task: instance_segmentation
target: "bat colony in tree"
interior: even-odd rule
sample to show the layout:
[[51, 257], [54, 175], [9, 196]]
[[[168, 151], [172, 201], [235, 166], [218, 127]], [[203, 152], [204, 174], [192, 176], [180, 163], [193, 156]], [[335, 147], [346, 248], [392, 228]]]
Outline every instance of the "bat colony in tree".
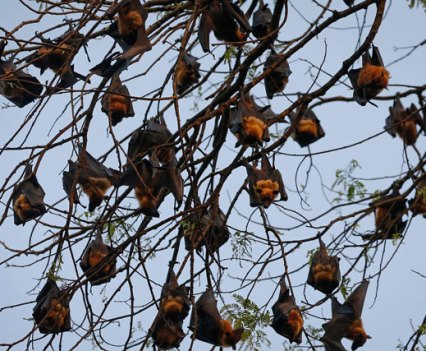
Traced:
[[[89, 213], [98, 208], [116, 206], [109, 202], [112, 193], [122, 187], [133, 191], [145, 220], [160, 216], [159, 207], [168, 193], [172, 193], [178, 210], [185, 199], [185, 220], [179, 223], [177, 240], [173, 247], [178, 251], [180, 238], [184, 239], [186, 251], [206, 252], [206, 275], [210, 274], [209, 265], [231, 236], [227, 223], [228, 215], [219, 206], [217, 198], [205, 203], [198, 199], [189, 185], [200, 178], [183, 179], [181, 173], [187, 161], [176, 156], [186, 146], [177, 144], [177, 136], [168, 129], [161, 111], [130, 135], [125, 163], [118, 170], [107, 167], [86, 150], [87, 142], [77, 143], [78, 159], [68, 161], [69, 169], [62, 173], [63, 188], [72, 206], [88, 204]], [[73, 62], [76, 55], [87, 44], [89, 37], [79, 33], [77, 27], [70, 25], [64, 34], [54, 39], [45, 39], [42, 34], [35, 34], [42, 44], [23, 60], [18, 61], [14, 55], [4, 55], [7, 44], [5, 39], [0, 46], [0, 94], [20, 108], [47, 96], [69, 90], [79, 79], [88, 83], [93, 74], [103, 77], [106, 87], [99, 102], [112, 127], [135, 115], [133, 94], [122, 82], [120, 74], [132, 68], [132, 61], [153, 48], [146, 23], [150, 10], [138, 0], [102, 1], [91, 1], [91, 6], [109, 6], [98, 18], [112, 22], [101, 33], [114, 39], [122, 51], [107, 54], [104, 60], [94, 66], [86, 76], [75, 72]], [[216, 97], [214, 108], [221, 104], [222, 115], [212, 147], [220, 147], [228, 130], [236, 137], [236, 148], [253, 149], [253, 157], [238, 160], [248, 171], [244, 189], [249, 193], [249, 206], [265, 211], [275, 202], [288, 199], [283, 179], [284, 170], [275, 168], [272, 155], [264, 146], [271, 141], [270, 127], [286, 118], [291, 125], [284, 131], [284, 143], [289, 135], [303, 148], [326, 136], [319, 119], [308, 105], [311, 100], [303, 100], [284, 114], [276, 114], [267, 106], [259, 106], [249, 88], [241, 84], [221, 100]], [[262, 78], [267, 96], [270, 100], [284, 91], [292, 73], [286, 52], [277, 53], [280, 46], [274, 46], [280, 14], [279, 6], [255, 1], [247, 13], [230, 0], [207, 0], [202, 2], [196, 40], [193, 44], [181, 49], [172, 74], [173, 83], [178, 96], [182, 96], [197, 85], [202, 78], [200, 62], [188, 52], [198, 41], [203, 51], [208, 54], [212, 48], [210, 35], [212, 31], [217, 40], [228, 44], [240, 53], [247, 41], [257, 38], [263, 50], [271, 50], [263, 66]], [[179, 347], [186, 334], [182, 326], [192, 307], [189, 325], [193, 338], [221, 348], [230, 347], [235, 349], [244, 336], [245, 328], [222, 317], [214, 293], [221, 289], [208, 278], [207, 289], [195, 300], [195, 294], [189, 287], [179, 284], [173, 268], [177, 260], [174, 255], [157, 304], [158, 312], [148, 332], [155, 346], [166, 350]], [[327, 351], [346, 350], [340, 341], [344, 338], [352, 340], [352, 350], [362, 347], [370, 337], [364, 329], [361, 314], [369, 282], [366, 278], [353, 290], [341, 305], [334, 296], [341, 283], [340, 257], [330, 255], [319, 234], [319, 248], [312, 256], [306, 283], [326, 296], [331, 301], [332, 311], [329, 321], [323, 325], [324, 333], [320, 339]], [[394, 238], [394, 234], [404, 232], [408, 222], [402, 218], [409, 212], [426, 217], [426, 176], [417, 170], [413, 175], [415, 196], [407, 202], [397, 182], [393, 184], [392, 194], [383, 194], [368, 205], [375, 216], [375, 231], [361, 236], [365, 241], [372, 242]], [[369, 49], [370, 42], [350, 59], [352, 64], [362, 54], [362, 67], [346, 71], [353, 89], [353, 100], [364, 107], [388, 86], [391, 73], [385, 68], [378, 46], [371, 45], [371, 56]], [[66, 288], [60, 289], [50, 276], [37, 296], [33, 316], [38, 330], [45, 334], [71, 331], [70, 301], [74, 292]], [[117, 260], [124, 247], [108, 245], [103, 240], [104, 222], [100, 222], [94, 239], [89, 241], [81, 257], [80, 266], [84, 276], [93, 286], [108, 283], [118, 275]], [[45, 191], [38, 180], [32, 164], [26, 163], [23, 179], [13, 187], [10, 204], [16, 225], [41, 220], [49, 208], [44, 202]], [[278, 282], [278, 298], [272, 307], [272, 328], [291, 343], [301, 344], [304, 327], [303, 309], [299, 308], [286, 280], [290, 283], [287, 271]], [[387, 132], [402, 139], [405, 146], [414, 146], [421, 133], [426, 133], [425, 121], [416, 105], [404, 108], [401, 96], [396, 96], [385, 126]], [[32, 65], [40, 69], [40, 75], [49, 68], [56, 74], [58, 82], [45, 89], [39, 79], [23, 71], [19, 64]], [[377, 1], [377, 7], [383, 9], [384, 1]], [[182, 142], [193, 142], [187, 134]], [[355, 2], [344, 0], [351, 9]], [[64, 6], [73, 1], [62, 0]]]

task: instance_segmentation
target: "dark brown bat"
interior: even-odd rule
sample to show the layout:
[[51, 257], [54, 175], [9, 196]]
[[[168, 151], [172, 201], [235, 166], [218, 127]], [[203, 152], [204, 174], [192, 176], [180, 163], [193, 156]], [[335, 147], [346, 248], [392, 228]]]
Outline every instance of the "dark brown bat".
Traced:
[[[318, 118], [311, 109], [306, 109], [306, 110], [298, 121], [294, 126], [294, 130], [293, 135], [294, 139], [301, 147], [305, 147], [313, 143], [326, 135], [322, 127]], [[297, 114], [292, 113], [288, 116], [293, 124], [296, 119], [297, 121]]]
[[414, 104], [411, 104], [410, 108], [405, 109], [403, 106], [399, 97], [397, 97], [394, 101], [393, 107], [389, 107], [390, 115], [386, 120], [386, 124], [385, 128], [393, 138], [397, 135], [401, 138], [406, 145], [413, 145], [416, 141], [419, 133], [417, 130], [417, 125], [419, 125], [422, 130], [426, 132], [426, 127], [423, 120]]
[[319, 239], [320, 248], [314, 254], [312, 258], [312, 262], [310, 267], [309, 272], [307, 283], [316, 289], [326, 294], [331, 294], [335, 288], [339, 285], [341, 277], [340, 273], [339, 262], [340, 258], [336, 256], [330, 256], [327, 251], [327, 249], [323, 241]]
[[80, 266], [83, 271], [93, 286], [109, 282], [116, 274], [116, 257], [109, 262], [105, 262], [101, 263], [113, 250], [111, 246], [107, 245], [103, 242], [101, 232], [98, 231], [96, 238], [89, 243], [81, 259]]
[[65, 332], [71, 330], [71, 324], [69, 303], [69, 299], [65, 292], [59, 289], [55, 281], [48, 279], [46, 283], [36, 298], [36, 305], [33, 310], [33, 317], [41, 333], [45, 334]]
[[23, 225], [28, 221], [33, 219], [47, 212], [44, 202], [44, 198], [45, 194], [37, 179], [36, 175], [32, 171], [32, 166], [27, 164], [25, 171], [24, 180], [15, 186], [11, 194], [14, 214], [14, 224], [17, 225], [21, 224]]
[[199, 71], [200, 65], [197, 61], [195, 57], [185, 52], [183, 52], [182, 56], [178, 61], [175, 69], [175, 73], [174, 78], [176, 82], [177, 92], [178, 94], [182, 94], [186, 90], [192, 85], [198, 83], [200, 76]]
[[267, 4], [265, 5], [263, 1], [261, 0], [259, 2], [259, 6], [258, 10], [254, 12], [253, 16], [252, 29], [253, 35], [257, 38], [261, 38], [269, 34], [270, 30], [270, 26], [272, 18], [272, 13]]
[[[271, 73], [266, 76], [264, 80], [266, 93], [269, 99], [273, 99], [274, 94], [283, 91], [288, 83], [289, 77], [292, 72], [286, 59], [280, 65], [271, 71]], [[270, 66], [279, 60], [281, 60], [284, 55], [282, 54], [277, 54], [273, 51], [271, 51], [270, 55], [267, 59], [264, 66], [264, 71], [270, 70]]]
[[288, 197], [284, 185], [281, 174], [278, 170], [272, 167], [265, 153], [262, 153], [262, 165], [260, 169], [257, 168], [257, 164], [252, 165], [246, 164], [246, 168], [248, 175], [247, 179], [249, 188], [250, 202], [251, 207], [263, 206], [267, 208], [274, 202], [277, 196], [280, 195], [280, 200], [287, 201]]
[[423, 175], [420, 180], [416, 186], [416, 193], [414, 199], [410, 200], [409, 202], [410, 206], [410, 210], [411, 210], [414, 216], [418, 214], [422, 214], [425, 219], [426, 217], [426, 175]]
[[230, 321], [222, 319], [222, 318], [217, 307], [217, 301], [211, 288], [208, 288], [200, 297], [197, 301], [192, 311], [189, 329], [194, 332], [192, 338], [194, 338], [216, 346], [225, 347], [232, 347], [235, 351], [236, 345], [241, 339], [245, 328], [240, 327], [236, 329], [233, 328]]
[[6, 43], [5, 41], [0, 41], [0, 94], [2, 95], [17, 106], [21, 108], [32, 102], [39, 97], [42, 92], [43, 88], [38, 79], [18, 69], [11, 60], [3, 60], [1, 59]]
[[372, 44], [372, 57], [367, 50], [362, 57], [362, 68], [357, 69], [353, 69], [348, 72], [348, 76], [354, 89], [353, 96], [356, 102], [364, 107], [369, 100], [377, 96], [381, 91], [387, 87], [390, 75], [388, 71], [384, 66], [383, 61], [378, 48]]
[[178, 321], [183, 321], [188, 315], [190, 306], [190, 302], [188, 296], [188, 292], [185, 286], [178, 284], [177, 279], [173, 271], [174, 270], [170, 270], [166, 283], [164, 284], [161, 292], [161, 296], [160, 311], [164, 316], [165, 320]]
[[335, 297], [332, 297], [332, 319], [323, 325], [325, 333], [320, 339], [324, 344], [326, 351], [345, 351], [345, 349], [341, 342], [342, 338], [346, 338], [353, 341], [351, 349], [353, 351], [364, 345], [368, 338], [372, 338], [365, 332], [361, 317], [363, 307], [369, 282], [364, 280], [349, 296], [343, 304], [340, 304]]
[[124, 117], [132, 117], [135, 115], [129, 91], [125, 85], [122, 85], [121, 81], [118, 75], [115, 75], [112, 79], [111, 84], [108, 88], [106, 93], [103, 96], [101, 101], [102, 105], [102, 112], [106, 113], [109, 118], [111, 118], [111, 122], [113, 126], [121, 122]]
[[242, 94], [239, 100], [237, 108], [228, 109], [230, 122], [229, 127], [230, 131], [237, 137], [238, 141], [236, 147], [243, 145], [257, 146], [262, 144], [263, 141], [269, 141], [270, 138], [265, 116], [259, 110], [252, 96], [246, 96]]
[[201, 46], [204, 52], [210, 52], [210, 32], [213, 31], [217, 39], [232, 43], [234, 45], [243, 45], [247, 37], [246, 32], [250, 32], [251, 28], [244, 14], [238, 6], [229, 0], [209, 0], [206, 10], [202, 11], [199, 28], [198, 35]]
[[82, 190], [89, 198], [89, 211], [91, 212], [102, 203], [109, 188], [118, 185], [121, 173], [116, 170], [107, 167], [103, 165], [93, 157], [86, 151], [82, 155], [82, 150], [80, 147], [80, 153], [77, 162], [69, 160], [69, 171], [63, 172], [63, 187], [65, 191], [70, 198], [72, 197], [75, 204], [80, 204], [79, 198], [74, 183], [80, 185]]
[[284, 275], [279, 281], [280, 291], [278, 299], [272, 307], [273, 317], [272, 328], [279, 334], [289, 339], [290, 343], [297, 342], [295, 343], [300, 344], [302, 340], [303, 318], [299, 307], [296, 305], [294, 296], [290, 295], [290, 292], [286, 285]]
[[168, 350], [174, 348], [179, 348], [181, 342], [184, 338], [185, 334], [182, 329], [182, 321], [177, 321], [169, 320], [159, 311], [149, 331], [150, 334], [154, 341], [154, 345], [162, 350]]

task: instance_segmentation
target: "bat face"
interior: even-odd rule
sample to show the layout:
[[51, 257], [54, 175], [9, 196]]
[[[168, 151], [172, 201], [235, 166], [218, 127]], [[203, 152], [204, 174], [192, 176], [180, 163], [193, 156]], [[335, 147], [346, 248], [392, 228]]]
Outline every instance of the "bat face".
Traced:
[[[282, 92], [285, 88], [288, 82], [291, 71], [287, 60], [284, 60], [281, 64], [272, 71], [264, 80], [266, 93], [269, 99], [272, 99], [275, 93]], [[271, 52], [270, 56], [268, 58], [265, 63], [264, 67], [264, 71], [267, 71], [272, 64], [281, 59], [284, 55]]]
[[252, 29], [253, 35], [257, 38], [261, 38], [269, 34], [270, 30], [270, 26], [272, 18], [272, 13], [267, 4], [265, 5], [261, 2], [259, 2], [259, 9], [253, 13], [253, 18]]
[[289, 339], [290, 343], [296, 342], [296, 343], [300, 344], [302, 340], [303, 319], [299, 307], [296, 305], [294, 297], [290, 295], [290, 293], [285, 283], [284, 276], [280, 280], [280, 292], [278, 300], [272, 307], [273, 315], [273, 319], [272, 326], [277, 333]]
[[176, 80], [177, 92], [178, 94], [182, 94], [186, 90], [192, 85], [198, 83], [200, 77], [199, 70], [200, 65], [197, 61], [195, 57], [191, 55], [184, 52], [178, 62], [176, 66], [174, 79]]
[[38, 295], [36, 300], [37, 302], [33, 310], [33, 317], [41, 333], [45, 334], [65, 332], [71, 330], [70, 318], [69, 300], [65, 293], [59, 289], [54, 281], [48, 280], [43, 288]]
[[179, 321], [183, 321], [188, 315], [190, 306], [190, 302], [188, 296], [188, 292], [185, 286], [178, 286], [177, 279], [173, 271], [171, 269], [168, 281], [163, 286], [161, 294], [161, 302], [160, 309], [163, 313], [165, 318], [168, 320]]
[[185, 334], [182, 329], [182, 321], [172, 321], [168, 320], [160, 314], [158, 314], [150, 330], [151, 337], [153, 338], [154, 344], [156, 346], [162, 350], [168, 350], [174, 348], [179, 348], [181, 342], [184, 338]]
[[373, 45], [372, 48], [373, 51], [372, 58], [368, 52], [363, 54], [363, 63], [362, 68], [351, 70], [347, 72], [354, 90], [353, 94], [354, 98], [360, 105], [365, 106], [368, 101], [378, 95], [381, 91], [387, 87], [390, 75], [389, 71], [385, 68], [378, 48]]
[[[321, 125], [319, 120], [312, 110], [307, 109], [302, 116], [294, 126], [294, 134], [293, 132], [294, 139], [301, 147], [305, 147], [313, 143], [326, 135]], [[296, 120], [296, 114], [290, 114], [290, 122]]]
[[280, 199], [286, 201], [288, 198], [280, 172], [271, 166], [265, 154], [262, 154], [262, 166], [260, 170], [254, 165], [250, 165], [246, 164], [246, 168], [248, 175], [247, 179], [249, 188], [250, 202], [251, 207], [261, 206], [268, 208], [276, 199], [278, 195], [280, 195]]

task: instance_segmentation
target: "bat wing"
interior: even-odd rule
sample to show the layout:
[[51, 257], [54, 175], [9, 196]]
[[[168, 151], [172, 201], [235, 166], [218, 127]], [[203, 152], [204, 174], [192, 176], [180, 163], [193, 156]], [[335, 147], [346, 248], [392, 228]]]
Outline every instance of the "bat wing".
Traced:
[[[41, 212], [45, 214], [46, 210], [44, 203], [44, 198], [45, 194], [43, 190], [36, 180], [35, 176], [34, 174], [31, 178], [22, 182], [22, 189], [21, 187], [22, 192], [25, 196], [32, 207], [38, 208]], [[31, 180], [35, 178], [35, 182]]]
[[[361, 284], [354, 290], [346, 300], [341, 309], [347, 309], [349, 306], [352, 310], [354, 315], [354, 319], [360, 318], [361, 316], [366, 294], [368, 288], [369, 282], [368, 280], [363, 280]], [[339, 313], [341, 313], [340, 310]]]
[[203, 11], [201, 15], [198, 33], [198, 38], [201, 46], [204, 52], [210, 52], [210, 32], [214, 29], [214, 25], [211, 17], [208, 12], [209, 11]]
[[223, 8], [231, 17], [233, 17], [246, 32], [250, 32], [253, 30], [252, 29], [245, 15], [238, 5], [237, 5], [233, 3], [229, 0], [222, 0]]
[[373, 65], [380, 66], [384, 66], [384, 64], [380, 53], [379, 48], [373, 45], [372, 46], [372, 55], [371, 62]]
[[82, 177], [106, 178], [110, 180], [112, 185], [117, 185], [121, 174], [117, 171], [107, 167], [98, 161], [86, 151], [83, 158], [81, 156], [81, 150], [79, 158], [82, 167], [81, 176]]
[[154, 174], [154, 169], [152, 164], [148, 159], [143, 159], [139, 161], [134, 163], [136, 168], [136, 170], [130, 165], [123, 171], [120, 178], [119, 185], [125, 185], [130, 187], [134, 187], [141, 184], [141, 179], [140, 181], [139, 175], [143, 179], [144, 183], [148, 186], [152, 185]]
[[[68, 161], [69, 165], [69, 171], [64, 171], [63, 174], [62, 180], [63, 188], [67, 195], [70, 196], [71, 194], [73, 184], [76, 171], [77, 171], [77, 167], [76, 163], [70, 160]], [[75, 185], [73, 192], [73, 200], [75, 204], [81, 204], [79, 200], [78, 194]], [[78, 178], [77, 180], [76, 184], [78, 182]]]
[[177, 168], [172, 166], [166, 166], [161, 169], [154, 178], [154, 188], [159, 191], [162, 187], [165, 187], [171, 191], [175, 198], [177, 202], [179, 207], [182, 202], [183, 198], [183, 186], [184, 188], [183, 180]]
[[272, 13], [268, 6], [269, 5], [264, 5], [260, 3], [259, 4], [259, 9], [253, 13], [253, 21], [252, 28], [253, 34], [256, 38], [260, 38], [268, 34], [270, 29], [270, 25], [272, 18]]

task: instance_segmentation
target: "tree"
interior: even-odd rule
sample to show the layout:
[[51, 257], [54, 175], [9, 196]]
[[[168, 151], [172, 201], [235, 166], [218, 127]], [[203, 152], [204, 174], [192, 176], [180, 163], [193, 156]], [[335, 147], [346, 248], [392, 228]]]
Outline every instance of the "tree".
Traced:
[[[1, 271], [7, 285], [2, 289], [0, 313], [3, 337], [0, 345], [6, 349], [94, 349], [112, 350], [152, 348], [154, 329], [163, 315], [162, 287], [173, 270], [180, 284], [187, 286], [191, 309], [208, 285], [216, 294], [221, 316], [246, 329], [237, 347], [242, 350], [262, 350], [285, 342], [285, 349], [322, 349], [323, 324], [331, 319], [331, 297], [305, 283], [321, 237], [331, 255], [340, 257], [341, 279], [332, 294], [342, 303], [365, 278], [370, 282], [363, 317], [366, 332], [374, 337], [363, 348], [424, 349], [425, 313], [412, 307], [420, 303], [425, 281], [422, 229], [425, 193], [425, 84], [420, 60], [425, 38], [403, 37], [425, 19], [423, 12], [383, 0], [294, 2], [282, 0], [267, 4], [272, 13], [265, 33], [252, 22], [258, 8], [269, 14], [261, 1], [243, 2], [235, 6], [226, 1], [147, 1], [142, 7], [126, 8], [126, 2], [104, 1], [21, 1], [3, 10], [9, 15], [1, 33], [3, 44], [1, 82], [4, 126], [1, 151], [2, 165]], [[283, 276], [304, 318], [303, 343], [296, 348], [271, 328], [273, 304], [277, 301], [279, 280]], [[368, 54], [376, 56], [379, 49], [390, 75], [388, 89], [368, 96], [357, 75]], [[213, 346], [191, 338], [189, 332], [179, 349], [206, 350]], [[303, 127], [316, 130], [312, 139], [303, 138]], [[278, 169], [286, 187], [275, 170], [262, 173], [253, 166]], [[175, 335], [180, 338], [179, 323], [171, 317]], [[51, 327], [59, 314], [62, 328]], [[93, 266], [97, 249], [102, 260]], [[136, 35], [124, 25], [139, 27]], [[182, 323], [186, 334], [190, 315]], [[390, 334], [384, 316], [394, 328]], [[97, 192], [108, 187], [105, 197]]]

